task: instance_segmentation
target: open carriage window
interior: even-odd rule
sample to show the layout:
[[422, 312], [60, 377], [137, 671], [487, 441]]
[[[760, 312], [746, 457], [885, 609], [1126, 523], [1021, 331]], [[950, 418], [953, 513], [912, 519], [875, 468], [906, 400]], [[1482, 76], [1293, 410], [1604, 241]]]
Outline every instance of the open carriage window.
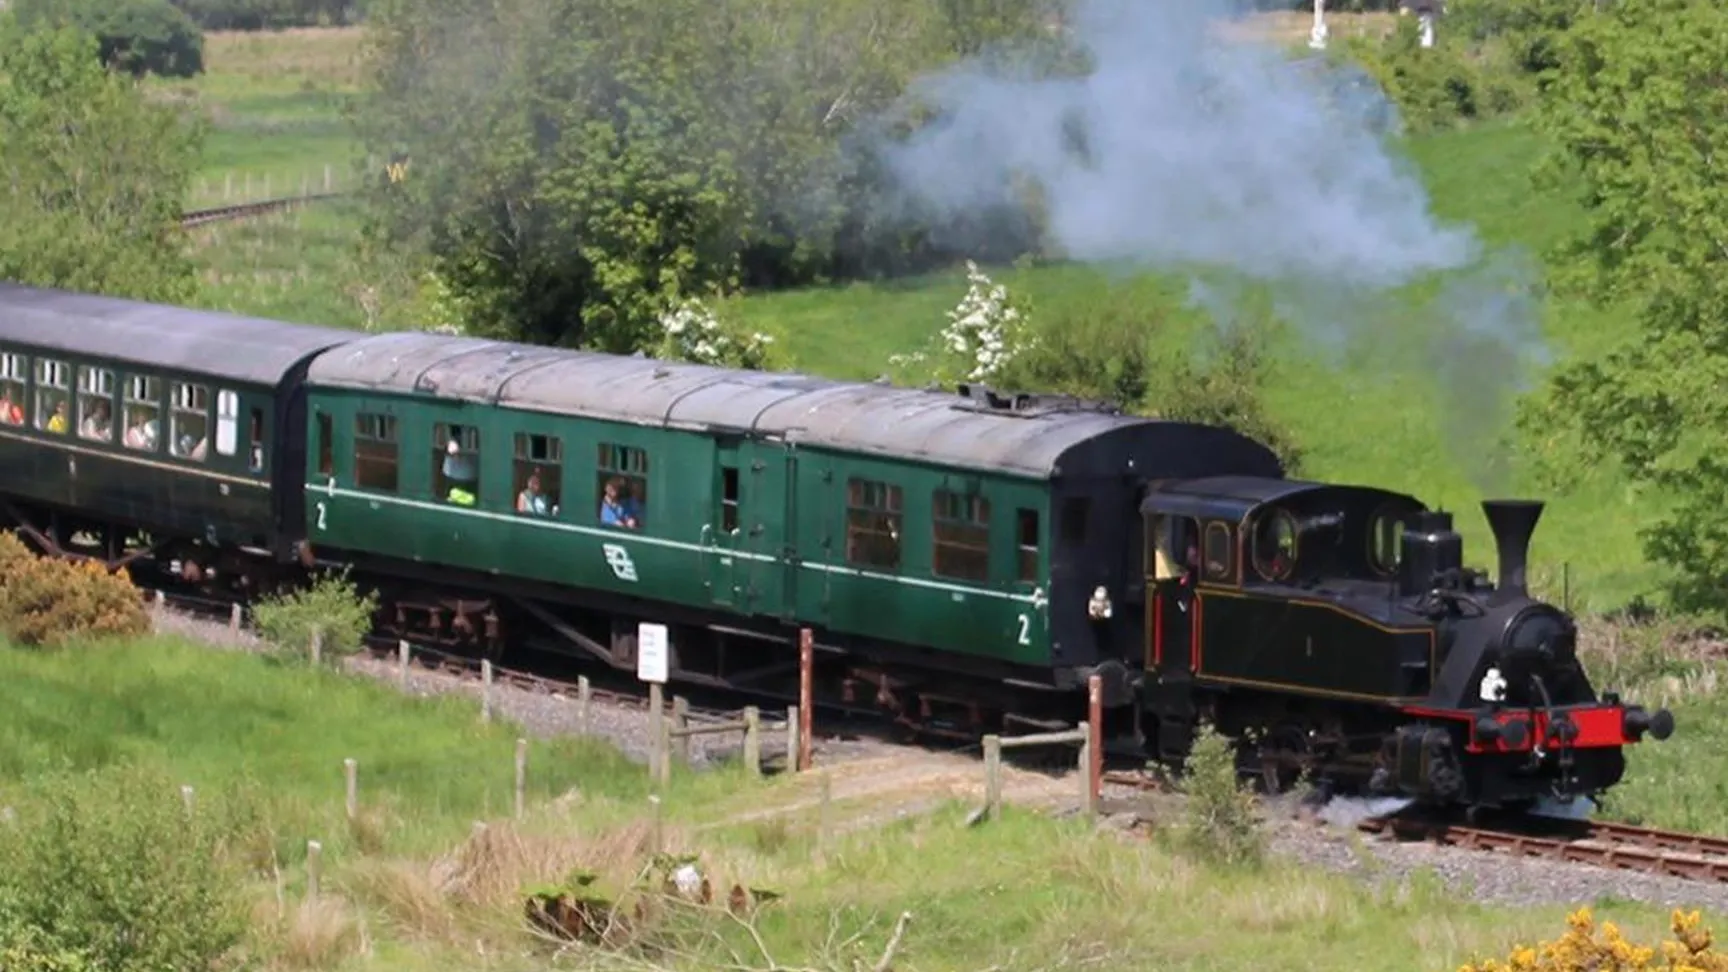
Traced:
[[124, 446], [139, 451], [159, 452], [162, 438], [161, 419], [161, 387], [159, 378], [142, 375], [132, 375], [126, 380], [124, 414], [126, 426], [123, 435]]
[[70, 385], [70, 369], [65, 362], [47, 359], [38, 359], [36, 379], [37, 392], [35, 421], [39, 429], [55, 434], [65, 434], [70, 430], [71, 422], [69, 411]]
[[520, 514], [543, 517], [556, 516], [560, 509], [562, 494], [562, 443], [559, 437], [539, 434], [515, 433], [514, 461], [515, 511]]
[[473, 507], [477, 504], [479, 497], [480, 432], [475, 426], [435, 423], [433, 439], [433, 497], [457, 505]]
[[115, 425], [113, 418], [114, 375], [111, 370], [84, 366], [80, 366], [79, 373], [78, 416], [80, 437], [89, 440], [109, 443], [113, 442]]
[[643, 448], [601, 442], [598, 448], [598, 516], [602, 525], [634, 530], [643, 528], [649, 502], [648, 487], [649, 457]]
[[23, 354], [5, 353], [0, 355], [0, 424], [19, 425], [24, 424], [27, 401], [27, 359]]

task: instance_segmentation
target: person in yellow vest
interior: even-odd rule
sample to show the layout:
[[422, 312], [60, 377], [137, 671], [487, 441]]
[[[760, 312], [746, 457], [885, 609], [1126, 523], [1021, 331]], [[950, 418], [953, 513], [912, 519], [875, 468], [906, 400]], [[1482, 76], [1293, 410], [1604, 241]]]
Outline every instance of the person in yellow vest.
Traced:
[[459, 444], [455, 439], [451, 439], [446, 447], [447, 456], [443, 464], [443, 474], [452, 482], [447, 492], [447, 501], [453, 504], [471, 507], [475, 506], [477, 499], [476, 490], [469, 488], [477, 485], [477, 474], [471, 463], [463, 461]]
[[53, 412], [46, 426], [47, 431], [54, 434], [65, 434], [69, 426], [66, 401], [62, 400], [55, 404]]

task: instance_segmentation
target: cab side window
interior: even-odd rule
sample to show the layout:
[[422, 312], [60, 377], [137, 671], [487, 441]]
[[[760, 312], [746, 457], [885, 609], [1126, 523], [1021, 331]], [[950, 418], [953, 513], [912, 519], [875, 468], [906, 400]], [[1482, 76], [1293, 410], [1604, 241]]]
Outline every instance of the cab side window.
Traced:
[[1235, 575], [1233, 531], [1229, 525], [1223, 522], [1214, 521], [1207, 524], [1205, 535], [1204, 556], [1204, 575], [1209, 581], [1228, 582], [1233, 580]]

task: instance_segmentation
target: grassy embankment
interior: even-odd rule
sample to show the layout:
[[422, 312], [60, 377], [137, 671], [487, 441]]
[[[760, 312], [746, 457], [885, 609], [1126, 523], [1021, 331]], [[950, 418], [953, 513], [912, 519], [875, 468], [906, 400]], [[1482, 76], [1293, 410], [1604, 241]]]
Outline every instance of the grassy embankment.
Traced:
[[[481, 724], [472, 701], [404, 699], [388, 687], [156, 638], [142, 644], [51, 653], [0, 649], [0, 798], [19, 807], [55, 766], [84, 769], [144, 764], [197, 787], [201, 806], [243, 793], [258, 813], [237, 843], [270, 847], [283, 871], [280, 891], [267, 863], [240, 894], [254, 907], [253, 946], [277, 968], [529, 970], [548, 966], [519, 929], [520, 892], [578, 865], [601, 873], [603, 883], [626, 883], [643, 862], [645, 773], [597, 745], [536, 745], [530, 760], [532, 807], [522, 823], [508, 821], [513, 730]], [[668, 846], [698, 852], [719, 884], [737, 880], [785, 894], [758, 921], [762, 943], [782, 963], [826, 969], [873, 965], [899, 912], [913, 912], [900, 968], [1107, 968], [1452, 969], [1463, 959], [1557, 931], [1562, 910], [1468, 907], [1423, 877], [1401, 889], [1374, 891], [1352, 881], [1274, 862], [1258, 873], [1207, 868], [1160, 844], [1089, 835], [1076, 825], [1009, 810], [998, 825], [963, 829], [963, 805], [883, 825], [885, 806], [833, 805], [828, 840], [819, 844], [810, 808], [758, 823], [724, 824], [743, 812], [810, 800], [811, 777], [754, 783], [725, 772], [676, 779], [668, 795]], [[580, 950], [563, 961], [577, 968], [731, 967], [735, 948], [744, 968], [768, 968], [742, 926], [717, 918], [679, 936], [683, 955], [606, 961]], [[301, 906], [304, 841], [325, 840], [325, 902]], [[351, 831], [342, 816], [341, 759], [361, 761], [362, 824]], [[1661, 932], [1659, 910], [1605, 902], [1600, 910], [1640, 934]], [[861, 812], [879, 821], [850, 831], [843, 825]], [[476, 819], [492, 825], [481, 840], [465, 836]]]

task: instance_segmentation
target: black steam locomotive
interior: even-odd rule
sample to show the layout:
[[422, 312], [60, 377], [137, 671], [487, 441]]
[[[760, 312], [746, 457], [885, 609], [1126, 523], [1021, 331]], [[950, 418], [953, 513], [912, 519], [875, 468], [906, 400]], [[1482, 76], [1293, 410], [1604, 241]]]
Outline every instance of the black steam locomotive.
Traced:
[[1528, 545], [1544, 504], [1504, 499], [1482, 503], [1499, 549], [1498, 584], [1462, 564], [1462, 541], [1448, 513], [1428, 511], [1412, 497], [1370, 488], [1240, 477], [1155, 485], [1143, 505], [1148, 533], [1148, 655], [1142, 687], [1143, 709], [1157, 724], [1144, 734], [1164, 759], [1180, 759], [1200, 718], [1253, 743], [1245, 754], [1275, 788], [1287, 786], [1303, 771], [1328, 784], [1438, 804], [1527, 809], [1541, 800], [1594, 796], [1617, 784], [1625, 770], [1623, 747], [1648, 735], [1665, 740], [1675, 728], [1671, 713], [1627, 704], [1610, 692], [1598, 697], [1577, 656], [1577, 627], [1562, 610], [1529, 597], [1525, 581]]

